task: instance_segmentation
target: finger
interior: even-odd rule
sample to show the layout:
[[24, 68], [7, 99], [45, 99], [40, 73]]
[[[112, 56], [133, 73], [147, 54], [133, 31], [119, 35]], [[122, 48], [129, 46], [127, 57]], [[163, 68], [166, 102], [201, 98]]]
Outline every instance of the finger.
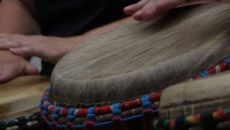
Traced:
[[156, 1], [151, 1], [149, 2], [140, 10], [136, 12], [133, 16], [135, 20], [143, 21], [141, 20], [147, 20], [154, 17], [157, 13], [156, 6]]
[[49, 52], [44, 50], [45, 49], [42, 49], [38, 46], [35, 47], [31, 46], [33, 47], [29, 47], [15, 48], [10, 48], [10, 50], [13, 54], [18, 55], [25, 57], [31, 56], [35, 56], [47, 61], [49, 61]]
[[9, 50], [14, 54], [22, 56], [36, 56], [37, 53], [36, 52], [37, 50], [32, 47], [22, 47], [18, 48], [10, 48]]
[[39, 74], [39, 70], [33, 65], [29, 63], [27, 63], [25, 67], [25, 75], [38, 75]]
[[160, 14], [169, 10], [170, 9], [171, 9], [183, 3], [185, 1], [181, 0], [159, 0], [155, 1], [151, 1], [146, 4], [142, 9], [134, 14], [134, 18], [137, 20], [147, 20], [151, 19]]
[[124, 13], [126, 13], [128, 15], [132, 15], [139, 10], [147, 3], [151, 0], [140, 0], [142, 1], [137, 2], [139, 3], [133, 4], [124, 8]]
[[8, 69], [4, 68], [6, 69], [2, 69], [0, 73], [0, 84], [4, 83], [12, 79], [18, 75], [19, 74], [15, 73], [16, 72], [12, 69]]
[[20, 42], [11, 40], [9, 39], [0, 39], [0, 49], [9, 49], [10, 48], [19, 47], [23, 46]]

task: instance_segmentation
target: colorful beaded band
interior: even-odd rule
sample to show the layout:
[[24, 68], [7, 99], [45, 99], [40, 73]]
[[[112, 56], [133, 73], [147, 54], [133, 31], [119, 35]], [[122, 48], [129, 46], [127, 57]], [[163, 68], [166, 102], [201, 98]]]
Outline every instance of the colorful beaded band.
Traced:
[[94, 106], [86, 108], [64, 107], [59, 106], [55, 106], [52, 101], [49, 100], [49, 96], [52, 92], [52, 90], [50, 89], [46, 89], [42, 99], [41, 102], [40, 107], [42, 115], [42, 117], [49, 125], [54, 126], [58, 128], [83, 128], [89, 126], [97, 127], [98, 126], [106, 126], [110, 125], [114, 122], [123, 122], [134, 119], [140, 118], [147, 114], [159, 113], [158, 112], [158, 102], [160, 98], [161, 93], [155, 93], [151, 94], [148, 96], [143, 96], [139, 98], [132, 100], [125, 101], [104, 106]]
[[[149, 95], [134, 99], [115, 103], [110, 105], [105, 105], [86, 107], [66, 107], [55, 105], [49, 98], [50, 94], [52, 93], [52, 89], [46, 89], [44, 93], [40, 106], [42, 118], [51, 126], [59, 128], [84, 128], [88, 126], [94, 126], [92, 127], [103, 126], [107, 126], [112, 124], [115, 122], [124, 122], [126, 121], [144, 117], [144, 115], [149, 114], [158, 114], [158, 103], [160, 99], [161, 93], [153, 93]], [[230, 69], [230, 57], [228, 57], [223, 60], [219, 62], [219, 64], [213, 66], [193, 77], [193, 79], [198, 79], [221, 72], [225, 71]]]
[[209, 68], [205, 71], [200, 72], [199, 74], [193, 77], [193, 79], [199, 79], [205, 77], [209, 77], [207, 76], [215, 74], [226, 71], [230, 69], [230, 57], [228, 57], [226, 58], [225, 59], [220, 61], [218, 64], [213, 66]]
[[159, 121], [155, 123], [154, 128], [161, 130], [186, 130], [191, 127], [194, 126], [212, 127], [216, 125], [218, 123], [223, 121], [230, 120], [230, 109], [218, 109], [214, 111], [212, 111], [199, 113], [194, 115], [184, 116], [178, 117], [175, 119], [167, 119]]

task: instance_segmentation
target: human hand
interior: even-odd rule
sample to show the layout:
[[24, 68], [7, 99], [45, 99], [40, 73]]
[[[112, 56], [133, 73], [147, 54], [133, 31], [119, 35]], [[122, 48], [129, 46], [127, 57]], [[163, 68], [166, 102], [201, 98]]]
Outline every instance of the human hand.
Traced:
[[0, 51], [0, 84], [8, 81], [20, 75], [35, 75], [39, 74], [39, 73], [38, 69], [31, 64], [23, 58], [18, 56], [14, 55], [7, 51]]
[[80, 37], [76, 38], [63, 38], [53, 37], [35, 36], [15, 35], [11, 35], [3, 34], [5, 35], [0, 35], [0, 49], [8, 50], [14, 54], [17, 55], [25, 57], [30, 56], [36, 56], [50, 63], [55, 64], [59, 59], [76, 46], [76, 43], [81, 42], [81, 38]]
[[128, 6], [124, 8], [124, 12], [129, 15], [132, 15], [134, 19], [140, 21], [144, 20], [148, 20], [156, 16], [173, 8], [181, 6], [185, 6], [195, 4], [207, 3], [212, 2], [218, 1], [216, 0], [140, 0], [138, 3]]

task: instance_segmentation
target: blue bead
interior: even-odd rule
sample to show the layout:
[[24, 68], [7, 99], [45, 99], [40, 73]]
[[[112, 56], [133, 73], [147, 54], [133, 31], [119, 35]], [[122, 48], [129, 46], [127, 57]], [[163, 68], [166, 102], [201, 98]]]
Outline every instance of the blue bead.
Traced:
[[51, 105], [50, 104], [49, 102], [45, 104], [44, 108], [47, 109], [49, 109], [47, 108]]
[[74, 113], [76, 109], [74, 108], [69, 108], [68, 113], [68, 115], [74, 115]]
[[59, 119], [59, 115], [57, 114], [52, 114], [52, 118], [55, 120], [58, 120]]
[[87, 114], [87, 118], [90, 120], [93, 120], [95, 118], [95, 114]]
[[46, 116], [48, 115], [48, 112], [46, 111], [42, 111], [42, 114]]
[[61, 108], [62, 107], [56, 106], [54, 110], [54, 113], [57, 114], [58, 114]]
[[90, 114], [94, 113], [94, 111], [95, 107], [92, 107], [88, 108], [88, 113], [92, 113]]
[[120, 114], [121, 112], [121, 110], [119, 109], [114, 109], [113, 113], [116, 114]]
[[204, 71], [199, 74], [203, 77], [207, 77], [208, 75], [208, 71]]
[[112, 113], [113, 115], [117, 115], [121, 113], [120, 104], [121, 103], [115, 103], [117, 104], [113, 104], [112, 107]]
[[51, 93], [52, 91], [52, 89], [51, 88], [47, 88], [46, 90], [45, 88], [45, 92]]
[[75, 119], [75, 116], [71, 115], [68, 115], [67, 117], [68, 121], [72, 121], [71, 122]]
[[44, 110], [44, 108], [42, 104], [39, 104], [39, 108], [42, 110]]
[[151, 106], [151, 103], [148, 96], [143, 96], [141, 97], [142, 103], [142, 107], [146, 108]]
[[228, 57], [224, 59], [225, 62], [230, 63], [230, 57]]
[[94, 111], [95, 107], [92, 107], [88, 108], [88, 112], [87, 110], [88, 114], [87, 112], [87, 118], [90, 120], [94, 120], [95, 116]]
[[48, 100], [50, 99], [46, 96], [43, 96], [41, 100], [44, 101], [44, 100]]

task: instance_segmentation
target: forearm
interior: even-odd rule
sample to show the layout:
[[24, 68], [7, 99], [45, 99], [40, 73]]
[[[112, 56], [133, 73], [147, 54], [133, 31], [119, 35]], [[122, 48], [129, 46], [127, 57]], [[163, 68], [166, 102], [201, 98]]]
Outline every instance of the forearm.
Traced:
[[[33, 34], [37, 34], [40, 32], [39, 29], [38, 25], [30, 9], [20, 0], [1, 0], [0, 7], [0, 33], [20, 34], [26, 34], [28, 35]], [[29, 0], [31, 1], [33, 0]]]

